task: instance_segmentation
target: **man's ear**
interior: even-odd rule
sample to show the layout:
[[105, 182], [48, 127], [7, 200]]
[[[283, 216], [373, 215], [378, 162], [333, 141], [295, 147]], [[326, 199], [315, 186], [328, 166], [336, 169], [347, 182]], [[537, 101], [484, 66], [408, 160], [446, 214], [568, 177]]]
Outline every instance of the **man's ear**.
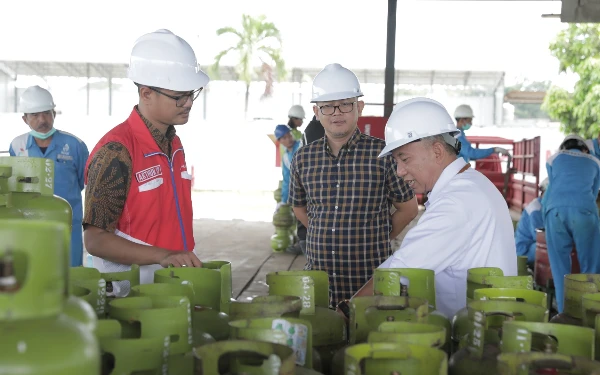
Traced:
[[365, 104], [364, 101], [357, 101], [357, 105], [358, 111], [359, 116], [362, 116], [362, 112], [364, 108]]
[[153, 93], [153, 91], [149, 88], [145, 86], [140, 86], [139, 89], [140, 102], [147, 102], [151, 100], [151, 97]]
[[23, 122], [27, 124], [29, 126], [27, 122], [27, 119], [26, 118], [27, 114], [23, 114], [22, 118]]
[[316, 104], [313, 106], [313, 110], [315, 117], [316, 115], [317, 120], [321, 121], [320, 120], [320, 112], [319, 108]]
[[434, 142], [432, 146], [432, 148], [434, 155], [436, 163], [442, 163], [440, 162], [444, 159], [446, 152], [445, 147], [442, 143], [438, 142]]

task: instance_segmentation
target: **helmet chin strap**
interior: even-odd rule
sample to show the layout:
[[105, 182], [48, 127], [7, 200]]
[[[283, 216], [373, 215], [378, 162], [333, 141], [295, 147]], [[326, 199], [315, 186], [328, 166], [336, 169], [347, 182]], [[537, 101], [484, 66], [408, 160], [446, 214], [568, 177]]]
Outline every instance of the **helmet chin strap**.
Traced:
[[455, 149], [456, 155], [459, 155], [461, 147], [461, 144], [459, 140], [448, 133], [443, 133], [442, 136], [446, 142], [447, 143]]

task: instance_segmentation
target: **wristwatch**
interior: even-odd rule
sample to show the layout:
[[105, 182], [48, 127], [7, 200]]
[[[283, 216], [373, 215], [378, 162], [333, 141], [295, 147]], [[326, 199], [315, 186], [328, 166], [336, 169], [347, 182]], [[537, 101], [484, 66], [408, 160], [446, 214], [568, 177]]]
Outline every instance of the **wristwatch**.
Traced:
[[350, 301], [349, 298], [338, 303], [337, 308], [339, 308], [346, 317], [347, 318], [349, 318], [350, 313], [350, 309], [349, 304]]

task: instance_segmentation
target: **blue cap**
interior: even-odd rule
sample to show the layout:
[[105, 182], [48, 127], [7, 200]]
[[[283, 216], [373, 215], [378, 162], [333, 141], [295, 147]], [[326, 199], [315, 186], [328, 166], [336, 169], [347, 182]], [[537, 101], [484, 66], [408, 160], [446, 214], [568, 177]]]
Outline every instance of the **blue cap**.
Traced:
[[276, 126], [274, 134], [275, 134], [276, 139], [280, 140], [279, 139], [288, 133], [291, 132], [292, 129], [287, 125], [281, 125], [281, 124]]

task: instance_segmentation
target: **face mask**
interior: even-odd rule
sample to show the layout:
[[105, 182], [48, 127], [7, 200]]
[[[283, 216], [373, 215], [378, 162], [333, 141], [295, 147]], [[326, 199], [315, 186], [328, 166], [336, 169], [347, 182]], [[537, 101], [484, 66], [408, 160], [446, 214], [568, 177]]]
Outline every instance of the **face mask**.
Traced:
[[44, 140], [52, 136], [56, 131], [55, 127], [54, 129], [53, 127], [49, 132], [45, 133], [41, 133], [34, 130], [30, 130], [29, 134], [38, 139]]
[[469, 124], [464, 125], [462, 128], [463, 131], [466, 131], [470, 129], [472, 125], [472, 124], [469, 123]]

